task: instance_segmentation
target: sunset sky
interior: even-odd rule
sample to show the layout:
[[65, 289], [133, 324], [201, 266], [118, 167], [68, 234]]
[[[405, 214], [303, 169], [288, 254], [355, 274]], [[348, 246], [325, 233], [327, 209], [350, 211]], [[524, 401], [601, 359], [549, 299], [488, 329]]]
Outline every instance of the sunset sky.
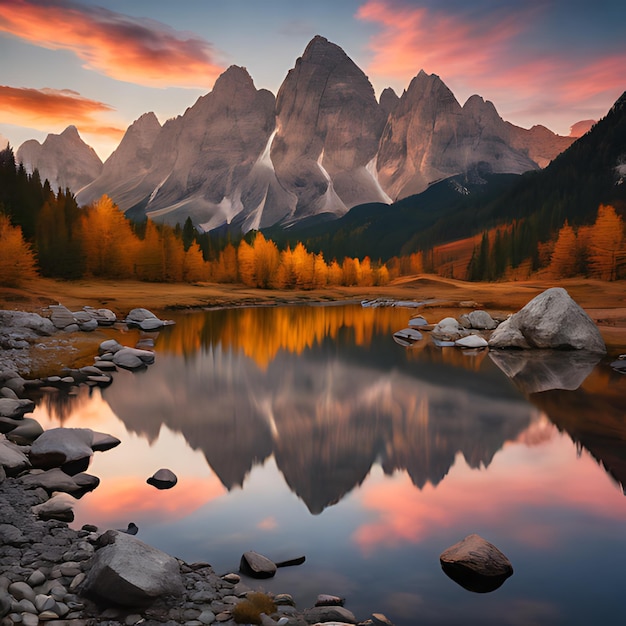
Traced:
[[626, 4], [621, 0], [524, 0], [357, 0], [298, 2], [283, 0], [182, 0], [164, 2], [157, 0], [0, 0], [0, 142], [10, 141], [14, 149], [31, 137], [43, 142], [48, 132], [59, 133], [72, 123], [103, 159], [115, 148], [129, 124], [145, 112], [153, 110], [162, 122], [183, 112], [211, 88], [219, 74], [233, 63], [247, 68], [258, 88], [266, 88], [275, 93], [312, 36], [318, 34], [341, 46], [370, 79], [378, 95], [389, 85], [400, 95], [420, 69], [439, 75], [462, 104], [474, 92], [493, 102], [503, 118], [526, 128], [539, 123], [565, 135], [576, 121], [601, 118], [626, 88]]

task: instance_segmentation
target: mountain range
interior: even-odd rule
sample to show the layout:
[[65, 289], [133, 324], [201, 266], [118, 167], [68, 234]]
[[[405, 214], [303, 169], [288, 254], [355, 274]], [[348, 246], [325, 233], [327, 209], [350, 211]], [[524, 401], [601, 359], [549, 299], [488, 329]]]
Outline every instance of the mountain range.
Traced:
[[145, 113], [128, 128], [119, 146], [103, 164], [72, 126], [60, 135], [49, 135], [42, 145], [33, 140], [21, 145], [16, 156], [30, 171], [36, 167], [54, 186], [71, 188], [84, 205], [107, 193], [130, 218], [146, 217], [172, 224], [183, 222], [189, 215], [196, 226], [206, 231], [226, 225], [245, 231], [276, 225], [287, 226], [321, 214], [339, 218], [356, 205], [374, 202], [388, 204], [421, 192], [437, 181], [478, 170], [488, 174], [519, 173], [543, 168], [576, 139], [559, 136], [539, 125], [527, 130], [502, 120], [492, 103], [474, 95], [462, 107], [440, 77], [420, 71], [401, 96], [386, 88], [378, 101], [367, 77], [340, 47], [316, 35], [288, 73], [276, 96], [267, 90], [257, 89], [245, 68], [232, 66], [217, 79], [212, 91], [198, 99], [184, 114], [161, 124], [153, 113]]

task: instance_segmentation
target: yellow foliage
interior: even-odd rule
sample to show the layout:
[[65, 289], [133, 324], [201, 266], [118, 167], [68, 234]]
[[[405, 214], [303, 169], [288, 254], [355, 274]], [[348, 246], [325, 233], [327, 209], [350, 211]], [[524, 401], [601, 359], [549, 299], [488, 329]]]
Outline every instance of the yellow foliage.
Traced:
[[30, 247], [24, 240], [20, 228], [12, 226], [9, 219], [6, 215], [0, 214], [0, 284], [4, 286], [19, 286], [24, 279], [31, 278], [37, 275], [34, 255]]

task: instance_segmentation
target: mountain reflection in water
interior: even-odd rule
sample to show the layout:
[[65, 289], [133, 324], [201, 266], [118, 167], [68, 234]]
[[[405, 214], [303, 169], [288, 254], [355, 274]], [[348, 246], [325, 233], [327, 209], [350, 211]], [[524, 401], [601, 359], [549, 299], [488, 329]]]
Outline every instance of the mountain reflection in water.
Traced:
[[[512, 388], [499, 388], [478, 372], [459, 370], [441, 361], [442, 352], [430, 345], [420, 360], [396, 358], [404, 350], [390, 340], [391, 333], [374, 334], [346, 326], [321, 325], [335, 341], [317, 335], [312, 342], [305, 339], [306, 351], [272, 346], [273, 360], [265, 363], [266, 345], [277, 338], [268, 324], [248, 324], [247, 319], [254, 316], [269, 317], [277, 311], [252, 309], [206, 314], [207, 325], [200, 332], [203, 348], [188, 356], [158, 353], [157, 364], [141, 376], [122, 376], [102, 395], [129, 431], [156, 437], [162, 425], [182, 434], [193, 449], [199, 449], [227, 489], [242, 485], [251, 468], [273, 455], [288, 485], [315, 515], [336, 502], [364, 480], [377, 459], [387, 474], [406, 469], [414, 484], [421, 488], [428, 482], [437, 485], [447, 473], [459, 451], [471, 467], [487, 466], [506, 440], [513, 440], [530, 424], [532, 409]], [[337, 318], [338, 309], [301, 307], [288, 309], [295, 336], [302, 337], [299, 315]], [[239, 351], [228, 341], [221, 340], [232, 317], [239, 315], [244, 322], [231, 334], [243, 343]], [[245, 346], [248, 339], [262, 347], [261, 368], [248, 355], [256, 352]], [[348, 329], [366, 339], [363, 344], [340, 341], [340, 335]], [[394, 316], [406, 324], [408, 313], [394, 310]], [[165, 343], [166, 349], [176, 341], [175, 330]], [[295, 340], [286, 332], [287, 345], [295, 346]], [[361, 309], [350, 311], [352, 321]]]
[[[619, 594], [626, 569], [614, 556], [625, 551], [626, 500], [605, 474], [624, 485], [626, 378], [573, 354], [532, 364], [523, 356], [435, 348], [427, 337], [409, 350], [394, 343], [392, 333], [404, 327], [414, 312], [408, 309], [364, 309], [357, 305], [235, 309], [177, 315], [176, 324], [157, 336], [155, 364], [142, 373], [117, 372], [111, 387], [72, 399], [48, 396], [37, 410], [42, 421], [105, 430], [123, 439], [119, 448], [95, 457], [91, 471], [103, 480], [100, 487], [77, 503], [77, 521], [118, 527], [132, 520], [140, 525], [139, 537], [187, 560], [209, 560], [219, 571], [235, 567], [242, 552], [252, 548], [278, 560], [306, 554], [307, 562], [264, 583], [267, 590], [293, 592], [300, 607], [312, 605], [318, 592], [346, 595], [349, 608], [364, 620], [370, 612], [384, 612], [396, 624], [554, 624], [619, 623], [626, 615]], [[498, 545], [514, 563], [515, 575], [494, 593], [479, 598], [452, 583], [439, 569], [438, 553], [473, 531]], [[168, 466], [180, 477], [176, 488], [163, 493], [146, 485], [145, 479], [161, 466]], [[591, 593], [589, 608], [578, 600]]]

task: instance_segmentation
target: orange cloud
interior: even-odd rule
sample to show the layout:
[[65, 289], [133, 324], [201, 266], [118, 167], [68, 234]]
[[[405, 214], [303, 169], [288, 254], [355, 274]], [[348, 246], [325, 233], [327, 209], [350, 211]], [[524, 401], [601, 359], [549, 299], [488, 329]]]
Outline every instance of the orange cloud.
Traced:
[[42, 130], [63, 129], [72, 123], [85, 133], [111, 138], [119, 141], [124, 132], [121, 128], [108, 125], [97, 118], [114, 110], [111, 106], [101, 102], [85, 98], [73, 91], [67, 90], [20, 88], [0, 85], [0, 112], [3, 122]]
[[197, 36], [177, 31], [159, 22], [146, 18], [138, 19], [99, 7], [82, 6], [67, 0], [0, 0], [0, 30], [34, 45], [54, 50], [70, 50], [82, 60], [85, 68], [100, 72], [115, 79], [155, 87], [170, 87], [209, 88], [224, 68], [214, 61], [215, 52], [210, 44]]

